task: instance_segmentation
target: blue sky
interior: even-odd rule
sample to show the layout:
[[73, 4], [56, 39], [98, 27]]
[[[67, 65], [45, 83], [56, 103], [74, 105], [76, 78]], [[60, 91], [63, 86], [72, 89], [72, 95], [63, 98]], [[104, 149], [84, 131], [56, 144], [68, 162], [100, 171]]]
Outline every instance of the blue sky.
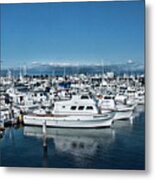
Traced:
[[130, 1], [128, 2], [100, 2], [64, 3], [22, 4], [1, 4], [1, 59], [3, 68], [13, 67], [17, 67], [24, 64], [31, 65], [32, 62], [51, 63], [60, 63], [99, 64], [103, 61], [104, 64], [116, 63], [126, 63], [130, 58], [135, 62], [143, 64], [144, 60], [144, 1]]

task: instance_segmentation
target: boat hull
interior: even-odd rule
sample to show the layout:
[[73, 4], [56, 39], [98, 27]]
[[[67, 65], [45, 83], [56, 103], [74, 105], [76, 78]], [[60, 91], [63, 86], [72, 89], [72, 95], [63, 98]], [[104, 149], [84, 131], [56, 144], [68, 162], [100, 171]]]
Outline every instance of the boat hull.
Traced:
[[121, 112], [116, 112], [115, 117], [114, 115], [114, 120], [123, 120], [128, 119], [132, 116], [133, 112], [131, 111], [123, 111], [125, 112], [121, 111], [123, 112], [119, 111]]
[[55, 127], [59, 127], [76, 128], [90, 128], [105, 127], [109, 127], [112, 125], [114, 114], [105, 114], [105, 115], [87, 116], [73, 116], [55, 117], [45, 116], [45, 117], [30, 115], [25, 115], [23, 118], [24, 124], [28, 125], [41, 126], [42, 126], [44, 122], [46, 122], [46, 126]]
[[[114, 113], [115, 111], [114, 120], [123, 120], [128, 119], [132, 116], [135, 106], [131, 106], [117, 105], [117, 109], [113, 109]], [[107, 110], [103, 109], [102, 110], [102, 115], [104, 112], [108, 112], [108, 108]]]

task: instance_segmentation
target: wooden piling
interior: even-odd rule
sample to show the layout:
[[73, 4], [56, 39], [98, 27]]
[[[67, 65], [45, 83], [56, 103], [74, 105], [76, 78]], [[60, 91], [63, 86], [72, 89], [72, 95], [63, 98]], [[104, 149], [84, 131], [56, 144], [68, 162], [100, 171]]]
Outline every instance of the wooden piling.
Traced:
[[133, 125], [133, 116], [132, 116], [128, 119], [130, 120], [130, 124]]
[[42, 128], [43, 136], [43, 147], [47, 147], [47, 134], [46, 130], [47, 132], [46, 125], [46, 121], [44, 121], [43, 124]]
[[48, 154], [47, 149], [48, 151], [47, 144], [47, 134], [46, 121], [43, 121], [42, 129], [43, 137], [43, 166], [46, 167], [48, 166]]

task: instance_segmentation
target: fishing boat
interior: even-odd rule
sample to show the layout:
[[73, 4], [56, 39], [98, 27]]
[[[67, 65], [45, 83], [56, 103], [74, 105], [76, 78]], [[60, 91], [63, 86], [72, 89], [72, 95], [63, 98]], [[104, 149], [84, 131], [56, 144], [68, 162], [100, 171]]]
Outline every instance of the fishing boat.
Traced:
[[113, 112], [109, 112], [102, 114], [101, 114], [99, 109], [95, 101], [91, 96], [87, 95], [75, 95], [69, 100], [58, 101], [54, 103], [54, 107], [51, 111], [51, 113], [46, 113], [43, 109], [39, 109], [35, 111], [31, 114], [24, 115], [23, 120], [24, 124], [29, 125], [42, 126], [45, 121], [47, 126], [56, 127], [60, 127], [81, 128], [89, 128], [106, 127], [110, 127], [112, 124], [115, 113]]

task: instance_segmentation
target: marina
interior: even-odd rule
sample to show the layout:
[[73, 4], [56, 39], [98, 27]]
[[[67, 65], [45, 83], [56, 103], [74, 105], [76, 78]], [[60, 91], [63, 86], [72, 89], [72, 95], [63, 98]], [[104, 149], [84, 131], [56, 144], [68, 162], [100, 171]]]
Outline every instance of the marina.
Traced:
[[15, 124], [21, 122], [27, 125], [34, 125], [41, 126], [45, 120], [47, 126], [56, 127], [89, 128], [106, 127], [110, 127], [114, 121], [132, 118], [132, 115], [137, 106], [144, 105], [145, 95], [145, 91], [144, 86], [145, 84], [143, 75], [139, 76], [115, 76], [113, 72], [108, 72], [105, 74], [91, 76], [83, 74], [68, 76], [42, 76], [35, 78], [28, 76], [22, 76], [21, 71], [19, 77], [15, 78], [8, 73], [8, 77], [2, 77], [1, 80], [1, 127], [4, 127], [5, 124]]
[[[43, 76], [35, 78], [28, 76], [13, 77], [9, 76], [2, 77], [1, 86], [1, 119], [0, 132], [1, 166], [22, 167], [48, 167], [75, 168], [134, 169], [144, 169], [145, 159], [144, 153], [145, 115], [144, 111], [145, 95], [145, 80], [143, 75], [135, 76], [114, 76], [113, 72], [110, 77], [106, 73], [102, 75], [86, 75], [82, 74], [69, 76]], [[22, 154], [17, 153], [21, 150], [25, 152]], [[18, 158], [14, 158], [14, 154], [18, 154]]]

